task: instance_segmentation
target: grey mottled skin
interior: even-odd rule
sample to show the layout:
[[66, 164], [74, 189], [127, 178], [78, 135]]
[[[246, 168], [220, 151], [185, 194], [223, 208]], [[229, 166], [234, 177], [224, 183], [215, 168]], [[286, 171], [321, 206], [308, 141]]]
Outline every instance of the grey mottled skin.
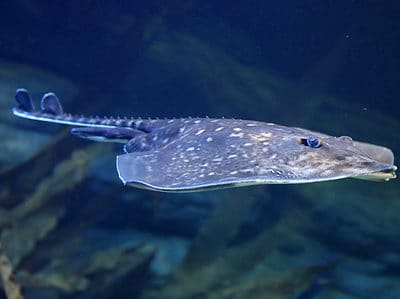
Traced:
[[[184, 119], [174, 120], [149, 134], [158, 140], [151, 151], [135, 152], [117, 157], [117, 164], [120, 176], [125, 183], [150, 185], [152, 187], [166, 189], [197, 189], [221, 187], [225, 185], [239, 185], [267, 183], [300, 183], [329, 180], [355, 176], [390, 169], [392, 165], [378, 162], [356, 147], [350, 137], [341, 137], [337, 138], [303, 129], [287, 127], [260, 122], [229, 119]], [[310, 136], [318, 137], [322, 142], [321, 148], [313, 148], [302, 144], [301, 140]], [[164, 135], [164, 130], [179, 132], [172, 136], [170, 134]]]
[[[193, 118], [154, 120], [130, 119], [107, 119], [87, 117], [78, 117], [62, 113], [62, 108], [54, 94], [46, 94], [42, 100], [47, 105], [40, 111], [35, 111], [26, 90], [18, 90], [16, 98], [19, 105], [13, 111], [16, 116], [50, 122], [55, 122], [83, 127], [72, 129], [72, 133], [80, 137], [104, 141], [117, 141], [125, 143], [125, 154], [117, 156], [117, 170], [122, 181], [126, 184], [161, 191], [184, 192], [246, 185], [275, 183], [304, 183], [362, 176], [375, 179], [386, 179], [394, 178], [396, 168], [393, 164], [393, 155], [389, 149], [383, 147], [355, 142], [349, 137], [334, 137], [299, 128], [287, 127], [274, 124], [254, 121], [226, 119]], [[315, 148], [307, 145], [304, 141], [311, 136], [318, 138], [322, 145]]]

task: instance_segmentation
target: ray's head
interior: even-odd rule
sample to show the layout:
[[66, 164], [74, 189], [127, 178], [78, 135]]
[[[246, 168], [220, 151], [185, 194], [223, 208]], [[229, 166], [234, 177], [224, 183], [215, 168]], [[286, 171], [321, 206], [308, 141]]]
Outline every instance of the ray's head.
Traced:
[[393, 153], [387, 148], [371, 144], [353, 141], [349, 136], [333, 137], [300, 129], [297, 134], [282, 137], [279, 142], [282, 150], [279, 154], [282, 162], [281, 167], [288, 176], [293, 176], [294, 180], [313, 182], [350, 177], [372, 180], [388, 180], [396, 177], [395, 172], [397, 167], [393, 165], [394, 160]]

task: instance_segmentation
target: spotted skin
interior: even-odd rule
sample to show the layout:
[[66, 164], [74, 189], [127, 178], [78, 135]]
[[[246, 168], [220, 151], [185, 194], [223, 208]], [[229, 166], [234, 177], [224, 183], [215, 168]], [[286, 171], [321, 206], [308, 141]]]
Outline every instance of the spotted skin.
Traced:
[[[31, 110], [29, 101], [22, 99], [29, 110], [20, 105], [13, 110], [15, 115], [25, 118], [81, 126], [72, 130], [73, 134], [80, 137], [103, 141], [116, 141], [124, 143], [125, 154], [117, 156], [117, 171], [124, 184], [160, 191], [185, 192], [258, 184], [303, 183], [332, 180], [350, 177], [369, 176], [375, 179], [386, 179], [394, 178], [396, 168], [393, 164], [393, 155], [389, 149], [383, 147], [355, 142], [350, 137], [335, 137], [299, 128], [287, 127], [269, 123], [232, 119], [191, 118], [151, 120], [78, 117], [67, 114], [54, 113], [46, 107], [40, 111]], [[307, 140], [317, 138], [320, 143], [317, 147], [309, 146]], [[58, 111], [57, 103], [48, 103], [53, 107]], [[24, 97], [16, 91], [19, 98]]]

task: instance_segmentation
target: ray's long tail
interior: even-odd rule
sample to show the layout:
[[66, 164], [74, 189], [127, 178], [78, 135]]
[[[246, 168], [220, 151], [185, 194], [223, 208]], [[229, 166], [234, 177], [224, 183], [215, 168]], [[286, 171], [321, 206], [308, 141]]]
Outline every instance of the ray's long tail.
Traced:
[[113, 128], [118, 127], [137, 128], [138, 124], [137, 123], [138, 121], [134, 119], [120, 118], [90, 117], [81, 116], [64, 113], [58, 97], [52, 92], [44, 94], [41, 100], [40, 106], [40, 110], [36, 110], [32, 100], [27, 90], [22, 88], [16, 90], [15, 98], [17, 105], [13, 110], [13, 114], [22, 118], [40, 121], [62, 124], [76, 126], [94, 127]]

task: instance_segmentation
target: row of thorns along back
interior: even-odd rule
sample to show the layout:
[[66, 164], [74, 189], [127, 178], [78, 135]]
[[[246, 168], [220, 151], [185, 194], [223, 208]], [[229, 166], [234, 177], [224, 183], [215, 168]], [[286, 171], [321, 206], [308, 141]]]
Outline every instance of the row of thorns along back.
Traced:
[[[52, 91], [43, 95], [40, 105], [40, 111], [36, 111], [34, 107], [33, 102], [27, 90], [21, 88], [17, 90], [16, 96], [16, 100], [18, 104], [18, 109], [22, 110], [22, 111], [34, 114], [46, 114], [47, 117], [57, 119], [58, 116], [62, 116], [66, 121], [71, 120], [84, 123], [104, 125], [112, 125], [126, 127], [136, 127], [136, 122], [143, 120], [167, 120], [167, 118], [163, 118], [155, 117], [156, 118], [128, 117], [124, 116], [122, 117], [118, 116], [114, 117], [110, 116], [97, 116], [99, 115], [92, 116], [76, 115], [69, 113], [64, 113], [62, 106], [57, 96]], [[192, 119], [192, 117], [188, 115], [187, 119]], [[172, 118], [172, 120], [177, 119], [184, 119], [182, 118]], [[204, 118], [209, 119], [206, 115]]]

